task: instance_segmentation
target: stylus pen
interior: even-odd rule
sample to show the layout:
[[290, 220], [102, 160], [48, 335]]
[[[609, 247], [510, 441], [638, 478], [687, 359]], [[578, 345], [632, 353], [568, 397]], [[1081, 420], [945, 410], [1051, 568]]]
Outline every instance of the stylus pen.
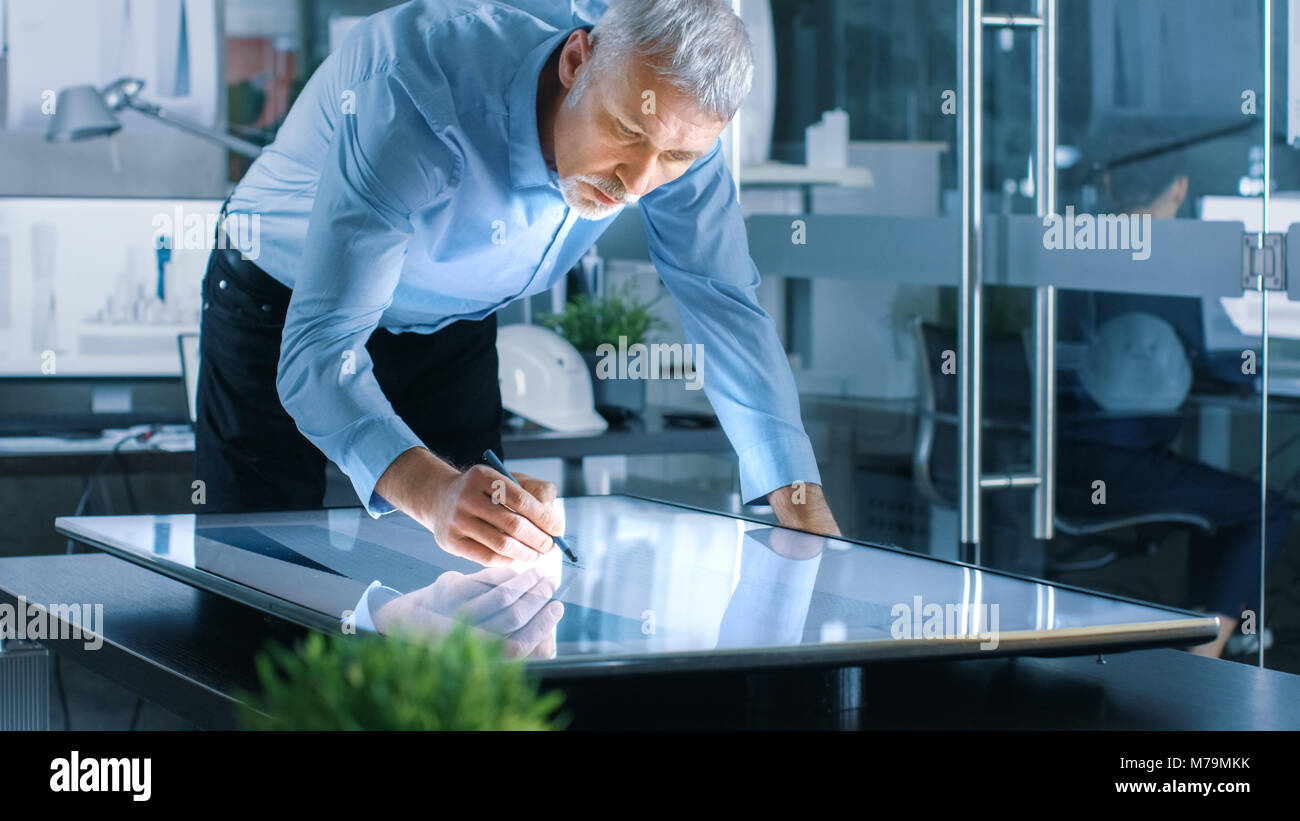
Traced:
[[[482, 458], [488, 465], [498, 472], [505, 476], [517, 485], [522, 486], [514, 476], [508, 471], [503, 463], [492, 449], [487, 449], [483, 454]], [[577, 563], [578, 559], [562, 536], [554, 536], [554, 540], [571, 562]]]

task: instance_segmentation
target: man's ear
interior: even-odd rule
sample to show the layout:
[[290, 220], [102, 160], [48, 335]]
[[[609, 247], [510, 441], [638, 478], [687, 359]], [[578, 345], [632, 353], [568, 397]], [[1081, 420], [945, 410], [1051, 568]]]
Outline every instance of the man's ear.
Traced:
[[573, 32], [566, 42], [560, 55], [558, 71], [560, 80], [566, 89], [571, 89], [576, 81], [580, 70], [589, 65], [592, 52], [592, 42], [586, 30], [580, 29]]
[[1180, 175], [1173, 180], [1160, 194], [1147, 210], [1157, 218], [1175, 218], [1187, 194], [1189, 183], [1188, 175]]
[[1169, 195], [1176, 211], [1184, 201], [1187, 195], [1189, 184], [1189, 179], [1187, 175], [1181, 175], [1172, 182], [1169, 191]]

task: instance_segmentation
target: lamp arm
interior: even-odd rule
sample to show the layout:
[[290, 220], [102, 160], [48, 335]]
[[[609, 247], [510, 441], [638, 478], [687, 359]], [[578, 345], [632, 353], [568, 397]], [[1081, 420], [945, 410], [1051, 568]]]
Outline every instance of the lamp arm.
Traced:
[[254, 143], [234, 137], [217, 130], [173, 115], [159, 105], [138, 99], [130, 98], [125, 101], [125, 105], [131, 109], [178, 129], [222, 145], [228, 149], [243, 156], [256, 159], [262, 152], [262, 147]]

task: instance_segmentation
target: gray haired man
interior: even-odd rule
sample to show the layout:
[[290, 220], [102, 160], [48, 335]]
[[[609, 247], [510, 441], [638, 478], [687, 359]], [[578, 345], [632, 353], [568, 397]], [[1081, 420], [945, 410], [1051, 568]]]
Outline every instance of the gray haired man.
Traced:
[[754, 66], [741, 20], [720, 0], [616, 0], [595, 25], [556, 2], [428, 0], [399, 6], [360, 23], [309, 81], [277, 137], [232, 195], [228, 212], [261, 215], [261, 255], [256, 261], [215, 253], [205, 286], [197, 466], [212, 507], [229, 510], [320, 506], [325, 457], [342, 467], [372, 516], [400, 509], [431, 530], [442, 548], [491, 566], [550, 552], [562, 526], [548, 504], [556, 488], [523, 476], [526, 493], [507, 483], [505, 504], [493, 504], [494, 470], [473, 464], [475, 454], [501, 444], [493, 313], [512, 300], [546, 290], [568, 271], [626, 205], [638, 202], [653, 261], [676, 303], [689, 341], [707, 350], [705, 390], [738, 455], [745, 502], [767, 498], [784, 525], [836, 534], [802, 422], [795, 385], [772, 321], [755, 301], [756, 273], [719, 136], [748, 91]]

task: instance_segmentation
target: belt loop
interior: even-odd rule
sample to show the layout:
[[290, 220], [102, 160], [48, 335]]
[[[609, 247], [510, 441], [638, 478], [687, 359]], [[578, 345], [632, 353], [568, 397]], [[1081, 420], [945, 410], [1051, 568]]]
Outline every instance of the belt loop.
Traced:
[[228, 208], [234, 192], [232, 191], [224, 200], [219, 211], [216, 227], [213, 239], [214, 243], [214, 249], [221, 250], [221, 236], [224, 232], [224, 224], [228, 215]]

